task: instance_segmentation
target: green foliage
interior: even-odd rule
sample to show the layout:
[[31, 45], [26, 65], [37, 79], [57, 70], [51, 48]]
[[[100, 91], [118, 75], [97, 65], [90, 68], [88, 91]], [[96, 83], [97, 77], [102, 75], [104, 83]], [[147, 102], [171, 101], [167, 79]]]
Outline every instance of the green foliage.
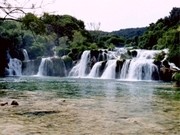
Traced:
[[45, 47], [41, 44], [37, 43], [33, 43], [33, 44], [29, 49], [29, 56], [33, 59], [43, 56], [45, 49]]
[[112, 35], [116, 35], [120, 37], [123, 37], [128, 40], [135, 38], [134, 37], [143, 35], [143, 33], [148, 29], [145, 27], [141, 27], [143, 28], [135, 28], [121, 29], [120, 30], [111, 32]]
[[98, 50], [98, 47], [96, 43], [94, 43], [90, 44], [91, 45], [87, 48], [90, 50]]
[[177, 32], [178, 32], [177, 28], [179, 27], [180, 23], [179, 19], [177, 18], [180, 18], [180, 8], [173, 8], [171, 12], [170, 11], [170, 16], [163, 19], [159, 19], [156, 23], [151, 23], [147, 29], [147, 30], [141, 37], [140, 35], [138, 45], [140, 48], [149, 49], [159, 49], [168, 48], [174, 44], [178, 42], [180, 42], [176, 39], [180, 37], [176, 35], [178, 35]]
[[45, 32], [45, 25], [44, 24], [38, 17], [31, 13], [29, 13], [25, 15], [26, 16], [21, 19], [22, 21], [22, 22], [26, 28], [31, 30], [37, 34], [41, 34]]
[[180, 81], [180, 73], [176, 72], [178, 73], [175, 73], [174, 78], [175, 81]]
[[125, 40], [121, 37], [113, 36], [109, 38], [106, 42], [107, 44], [111, 44], [111, 43], [117, 46], [121, 45], [119, 44], [124, 44], [125, 42]]
[[58, 56], [61, 57], [68, 54], [69, 52], [70, 54], [70, 49], [67, 48], [57, 47], [55, 51], [56, 51]]
[[70, 46], [73, 48], [77, 48], [84, 45], [86, 42], [86, 38], [80, 33], [82, 32], [76, 31], [75, 31], [73, 35], [73, 39], [70, 43]]
[[164, 51], [163, 51], [160, 53], [155, 55], [154, 59], [156, 60], [154, 61], [161, 61], [165, 58], [165, 54], [166, 55]]
[[[180, 56], [180, 19], [179, 21], [180, 15], [180, 8], [173, 8], [171, 12], [170, 11], [170, 16], [164, 18], [159, 19], [156, 23], [151, 23], [147, 29], [147, 30], [143, 35], [139, 37], [135, 40], [134, 38], [134, 42], [136, 46], [137, 44], [139, 48], [148, 49], [162, 49], [167, 48], [169, 49], [169, 53], [168, 58], [170, 62], [172, 62], [176, 64], [176, 66], [180, 67], [180, 60], [179, 62]], [[156, 56], [156, 59], [160, 59], [160, 56]]]
[[49, 26], [48, 31], [53, 31], [59, 36], [57, 37], [66, 36], [70, 38], [68, 39], [72, 39], [73, 33], [73, 31], [77, 30], [78, 31], [84, 30], [85, 27], [84, 22], [73, 17], [68, 15], [61, 15], [63, 16], [57, 15], [49, 15], [48, 13], [44, 13], [44, 14], [41, 18], [41, 19], [44, 23], [45, 24]]
[[108, 47], [108, 50], [113, 50], [115, 47], [115, 45], [111, 43]]

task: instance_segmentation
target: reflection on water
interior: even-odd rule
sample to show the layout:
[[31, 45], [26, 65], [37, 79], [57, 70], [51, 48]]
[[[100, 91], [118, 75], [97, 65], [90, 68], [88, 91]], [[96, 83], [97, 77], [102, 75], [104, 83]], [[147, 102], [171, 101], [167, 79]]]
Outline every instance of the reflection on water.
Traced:
[[6, 102], [10, 103], [14, 99], [18, 101], [19, 106], [13, 107], [10, 105], [0, 106], [0, 135], [15, 134], [27, 135], [32, 134], [37, 134], [41, 135], [52, 134], [54, 135], [59, 134], [71, 134], [75, 135], [84, 134], [102, 135], [106, 134], [135, 135], [150, 135], [155, 134], [159, 135], [163, 134], [168, 135], [177, 135], [180, 131], [180, 91], [170, 86], [172, 84], [156, 82], [143, 82], [139, 81], [135, 82], [130, 82], [115, 80], [86, 79], [74, 78], [60, 78], [46, 77], [42, 78], [34, 77], [19, 77], [15, 78], [0, 78], [0, 102]]

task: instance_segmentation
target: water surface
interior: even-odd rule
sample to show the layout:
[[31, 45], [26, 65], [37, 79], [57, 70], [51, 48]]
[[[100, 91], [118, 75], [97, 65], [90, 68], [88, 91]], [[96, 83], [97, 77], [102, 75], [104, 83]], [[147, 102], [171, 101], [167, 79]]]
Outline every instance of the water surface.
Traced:
[[[171, 83], [166, 83], [151, 81], [131, 81], [111, 80], [93, 79], [71, 78], [45, 77], [16, 77], [10, 78], [0, 78], [0, 103], [8, 102], [8, 105], [0, 106], [0, 135], [45, 135], [49, 134], [58, 135], [60, 134], [65, 135], [123, 135], [177, 135], [180, 133], [180, 92], [178, 88], [173, 88]], [[15, 99], [19, 104], [19, 106], [11, 106], [10, 103]]]

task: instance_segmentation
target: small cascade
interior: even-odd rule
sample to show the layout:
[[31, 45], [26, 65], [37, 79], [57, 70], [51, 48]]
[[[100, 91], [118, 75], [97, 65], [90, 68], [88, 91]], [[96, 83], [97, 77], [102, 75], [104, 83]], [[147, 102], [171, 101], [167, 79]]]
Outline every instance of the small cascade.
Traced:
[[100, 68], [102, 64], [102, 61], [100, 62], [95, 63], [95, 64], [92, 69], [88, 76], [90, 78], [99, 77], [100, 73]]
[[53, 64], [50, 58], [50, 57], [46, 58], [42, 58], [38, 71], [37, 75], [40, 76], [46, 76], [51, 73], [48, 73], [52, 71], [49, 69], [52, 69]]
[[126, 79], [128, 74], [129, 68], [129, 64], [130, 66], [131, 60], [129, 58], [127, 61], [126, 59], [122, 67], [120, 75], [120, 79]]
[[15, 58], [13, 59], [11, 58], [8, 64], [9, 69], [8, 67], [7, 71], [9, 76], [21, 76], [22, 74], [22, 62], [19, 60]]
[[141, 59], [135, 59], [131, 60], [131, 62], [129, 66], [127, 77], [126, 79], [131, 80], [151, 80], [153, 79], [152, 76], [154, 72], [158, 72], [158, 69], [156, 65], [154, 63], [153, 65], [153, 60]]
[[[131, 60], [129, 64], [128, 63], [128, 68], [127, 70], [126, 68], [126, 76], [124, 76], [124, 70], [121, 76], [122, 77], [123, 77], [122, 79], [133, 80], [153, 80], [153, 77], [155, 74], [158, 74], [158, 67], [153, 63], [155, 55], [161, 52], [162, 51], [150, 50], [142, 50], [138, 49], [136, 50], [137, 52], [137, 56]], [[159, 75], [155, 75], [157, 76]], [[127, 71], [128, 70], [128, 72]]]
[[90, 51], [84, 51], [81, 57], [80, 61], [77, 65], [73, 67], [69, 74], [69, 76], [73, 76], [84, 77], [87, 75], [88, 66], [89, 68], [88, 64], [90, 60]]
[[109, 60], [106, 64], [106, 68], [104, 72], [101, 77], [103, 79], [115, 79], [115, 70], [116, 64], [116, 60]]
[[24, 57], [24, 61], [28, 61], [29, 60], [29, 56], [26, 49], [24, 49], [22, 50]]
[[56, 51], [56, 47], [55, 45], [52, 49], [53, 53], [53, 57], [56, 57], [57, 59], [58, 56]]
[[[36, 75], [39, 76], [58, 76], [62, 77], [67, 76], [67, 72], [66, 67], [64, 60], [58, 57], [49, 57], [45, 58], [42, 58], [40, 63], [39, 66], [38, 71]], [[35, 62], [31, 61], [33, 62], [32, 63], [37, 63]], [[38, 64], [34, 64], [36, 65]]]
[[98, 57], [98, 61], [103, 61], [107, 60], [107, 53], [103, 51], [102, 52]]

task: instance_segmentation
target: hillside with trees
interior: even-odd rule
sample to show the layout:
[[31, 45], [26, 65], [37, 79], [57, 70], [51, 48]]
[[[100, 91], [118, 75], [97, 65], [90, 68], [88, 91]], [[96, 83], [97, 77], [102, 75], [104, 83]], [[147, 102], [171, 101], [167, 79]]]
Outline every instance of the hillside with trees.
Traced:
[[142, 36], [147, 29], [147, 27], [142, 27], [140, 28], [134, 28], [120, 29], [121, 30], [111, 32], [111, 34], [118, 35], [116, 36], [121, 36], [127, 39], [131, 39], [138, 36]]
[[147, 31], [141, 36], [135, 37], [133, 41], [134, 42], [128, 45], [132, 46], [133, 45], [134, 47], [144, 49], [155, 49], [157, 50], [167, 48], [169, 49], [169, 53], [168, 60], [174, 63], [179, 67], [180, 67], [180, 8], [173, 8], [170, 13], [170, 15], [164, 18], [159, 19], [156, 23], [151, 23], [148, 28], [147, 26]]

